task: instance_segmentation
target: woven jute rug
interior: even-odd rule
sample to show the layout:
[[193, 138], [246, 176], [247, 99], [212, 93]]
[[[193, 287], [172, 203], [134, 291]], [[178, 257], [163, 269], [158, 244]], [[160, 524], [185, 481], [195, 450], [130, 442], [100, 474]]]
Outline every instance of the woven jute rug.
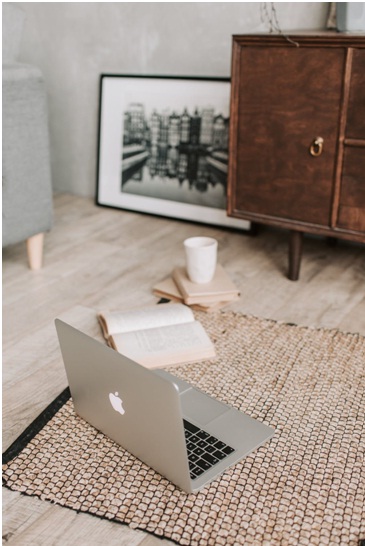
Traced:
[[7, 487], [73, 509], [123, 523], [184, 545], [319, 545], [358, 545], [365, 536], [365, 395], [365, 339], [359, 335], [330, 330], [318, 330], [244, 316], [230, 312], [198, 316], [216, 345], [218, 360], [175, 367], [172, 372], [210, 394], [276, 429], [273, 439], [229, 470], [195, 496], [186, 494], [76, 416], [66, 390], [35, 424], [35, 432], [31, 426], [4, 456], [3, 477]]

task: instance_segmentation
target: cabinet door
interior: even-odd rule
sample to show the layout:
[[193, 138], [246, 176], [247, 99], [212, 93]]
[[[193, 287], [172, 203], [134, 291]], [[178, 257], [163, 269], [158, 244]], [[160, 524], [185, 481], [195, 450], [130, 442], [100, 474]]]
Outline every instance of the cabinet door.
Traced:
[[352, 62], [349, 97], [346, 126], [344, 156], [342, 169], [341, 186], [337, 221], [336, 226], [342, 229], [365, 232], [365, 49], [352, 49]]
[[[235, 164], [230, 173], [230, 213], [239, 216], [239, 211], [251, 214], [272, 217], [329, 226], [330, 218], [342, 90], [342, 81], [345, 62], [345, 49], [340, 47], [277, 47], [249, 46], [241, 48], [239, 57], [232, 74], [232, 85], [236, 90], [231, 103], [231, 118], [236, 121], [235, 134], [230, 136], [235, 139], [234, 156], [229, 158]], [[316, 156], [311, 155], [310, 148], [317, 136], [323, 138], [323, 152]]]
[[338, 214], [337, 227], [354, 231], [365, 232], [365, 146], [360, 146], [356, 147], [347, 147], [345, 150], [341, 186], [340, 201]]
[[346, 138], [365, 140], [365, 50], [354, 49], [353, 52], [352, 68], [351, 72], [350, 89], [346, 129]]

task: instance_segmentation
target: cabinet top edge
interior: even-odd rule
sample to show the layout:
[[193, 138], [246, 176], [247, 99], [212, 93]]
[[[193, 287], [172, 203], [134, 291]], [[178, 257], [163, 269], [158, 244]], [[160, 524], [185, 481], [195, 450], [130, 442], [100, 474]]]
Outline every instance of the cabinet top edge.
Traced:
[[283, 45], [296, 47], [296, 44], [306, 46], [322, 44], [335, 45], [343, 45], [361, 47], [365, 47], [365, 33], [350, 33], [331, 31], [285, 31], [280, 34], [261, 33], [249, 34], [236, 34], [232, 35], [232, 41], [240, 45], [275, 45]]

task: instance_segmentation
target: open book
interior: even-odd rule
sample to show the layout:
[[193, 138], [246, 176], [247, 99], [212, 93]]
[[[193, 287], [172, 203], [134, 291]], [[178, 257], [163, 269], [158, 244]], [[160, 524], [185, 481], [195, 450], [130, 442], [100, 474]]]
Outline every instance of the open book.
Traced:
[[176, 303], [169, 303], [138, 309], [134, 309], [122, 312], [113, 312], [99, 313], [98, 318], [105, 337], [109, 345], [119, 352], [148, 368], [155, 368], [213, 358], [215, 357], [215, 348], [201, 323], [196, 320], [190, 308], [182, 304]]

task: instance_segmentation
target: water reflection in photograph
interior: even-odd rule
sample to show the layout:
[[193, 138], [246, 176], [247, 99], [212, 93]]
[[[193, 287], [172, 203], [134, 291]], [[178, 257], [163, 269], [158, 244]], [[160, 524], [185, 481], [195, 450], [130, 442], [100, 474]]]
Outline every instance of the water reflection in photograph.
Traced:
[[160, 112], [154, 110], [148, 120], [142, 103], [130, 103], [123, 114], [123, 142], [121, 164], [121, 191], [126, 193], [216, 208], [225, 209], [226, 198], [229, 119], [218, 113], [211, 107], [202, 108], [190, 114], [186, 106], [180, 113], [176, 111], [170, 112], [166, 109]]

